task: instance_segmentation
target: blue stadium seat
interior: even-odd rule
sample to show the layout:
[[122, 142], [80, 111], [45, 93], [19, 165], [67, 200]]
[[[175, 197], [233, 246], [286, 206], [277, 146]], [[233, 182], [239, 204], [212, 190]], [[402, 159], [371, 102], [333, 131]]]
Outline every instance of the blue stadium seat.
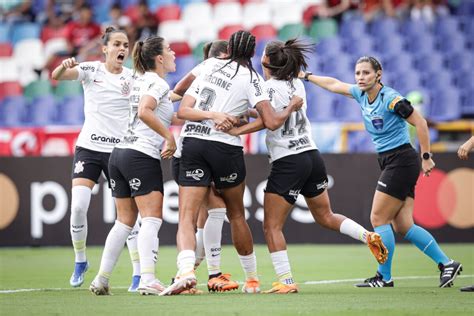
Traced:
[[456, 10], [456, 14], [462, 16], [466, 16], [472, 19], [474, 16], [474, 3], [473, 1], [465, 0], [464, 1], [460, 1], [460, 2]]
[[366, 24], [364, 20], [360, 19], [347, 19], [342, 21], [340, 29], [340, 36], [344, 38], [352, 39], [356, 39], [361, 36], [364, 36], [366, 32]]
[[149, 0], [147, 1], [150, 11], [152, 12], [156, 12], [159, 7], [172, 4], [175, 4], [179, 1], [177, 0]]
[[119, 2], [123, 10], [126, 10], [128, 7], [133, 6], [138, 4], [140, 2], [137, 0], [120, 0], [117, 2]]
[[338, 120], [346, 122], [362, 122], [362, 116], [359, 105], [354, 99], [344, 96], [340, 95], [336, 95], [335, 100], [336, 98], [335, 114]]
[[82, 125], [84, 121], [84, 100], [82, 96], [70, 96], [72, 97], [67, 97], [62, 100], [58, 103], [58, 114], [56, 122], [57, 124], [70, 125]]
[[10, 27], [8, 24], [0, 23], [0, 41], [1, 43], [10, 42]]
[[166, 80], [169, 84], [172, 89], [178, 81], [185, 76], [188, 72], [192, 70], [195, 65], [197, 64], [196, 60], [193, 55], [187, 55], [189, 56], [184, 56], [176, 57], [175, 61], [176, 65], [176, 71], [172, 73], [168, 73]]
[[421, 20], [413, 20], [409, 19], [405, 21], [404, 20], [401, 24], [400, 29], [400, 33], [405, 36], [411, 35], [415, 35], [418, 36], [428, 34], [430, 30], [428, 24]]
[[339, 54], [342, 49], [342, 43], [340, 38], [338, 37], [333, 37], [329, 38], [325, 38], [320, 41], [316, 46], [316, 54], [321, 55], [326, 55]]
[[256, 42], [256, 44], [255, 55], [262, 56], [264, 53], [265, 47], [267, 44], [267, 43], [271, 41], [271, 39], [265, 38]]
[[341, 53], [336, 56], [334, 55], [328, 55], [324, 56], [321, 60], [321, 69], [323, 72], [328, 74], [333, 73], [343, 73], [353, 69], [353, 65], [355, 64], [355, 60], [349, 55]]
[[448, 34], [441, 36], [438, 37], [437, 42], [437, 49], [444, 53], [448, 53], [457, 51], [461, 51], [465, 49], [465, 41], [464, 37], [461, 33], [457, 32], [457, 33]]
[[458, 32], [459, 30], [459, 23], [456, 17], [452, 16], [445, 16], [437, 19], [436, 20], [433, 27], [433, 31], [435, 35], [440, 35], [442, 36], [454, 34]]
[[434, 73], [438, 71], [442, 71], [443, 69], [444, 60], [442, 55], [436, 52], [430, 52], [432, 53], [427, 53], [418, 55], [415, 59], [415, 68], [422, 72], [425, 72]]
[[381, 54], [390, 54], [390, 55], [394, 54], [398, 54], [404, 51], [404, 42], [403, 38], [399, 35], [391, 35], [387, 37], [383, 35], [376, 35], [372, 38], [374, 38], [375, 50]]
[[471, 88], [474, 82], [474, 73], [471, 68], [463, 71], [455, 72], [453, 73], [454, 77], [454, 82], [455, 86], [462, 90], [465, 90]]
[[357, 58], [364, 55], [372, 55], [373, 53], [373, 43], [372, 39], [368, 36], [364, 36], [359, 38], [355, 40], [345, 39], [344, 42], [344, 50]]
[[358, 131], [354, 132], [350, 132], [348, 135], [348, 151], [351, 152], [361, 152], [365, 153], [370, 152], [375, 152], [375, 148], [373, 144], [371, 139], [370, 134], [365, 131]]
[[45, 95], [47, 96], [42, 96], [35, 99], [31, 102], [29, 109], [29, 122], [34, 126], [39, 126], [50, 125], [54, 123], [57, 117], [57, 113], [56, 102], [54, 96], [50, 95]]
[[430, 112], [428, 116], [431, 119], [435, 121], [446, 121], [460, 119], [461, 117], [461, 106], [460, 99], [459, 90], [452, 86], [444, 86], [442, 90], [437, 91], [431, 95]]
[[25, 117], [27, 110], [27, 106], [28, 104], [27, 99], [22, 96], [10, 96], [12, 97], [7, 97], [0, 102], [0, 126], [10, 127], [14, 127], [21, 126], [25, 125]]
[[192, 3], [196, 3], [207, 2], [207, 0], [177, 0], [177, 3], [182, 7], [186, 6], [188, 4]]
[[474, 69], [474, 54], [470, 53], [466, 50], [460, 51], [455, 51], [445, 54], [445, 61], [447, 66], [453, 73], [458, 72], [466, 70], [470, 70]]
[[35, 23], [22, 23], [15, 25], [16, 26], [12, 29], [11, 40], [14, 45], [15, 44], [20, 41], [24, 39], [28, 39], [32, 38], [37, 39], [40, 37], [41, 26], [39, 24]]
[[398, 20], [392, 18], [388, 18], [384, 17], [383, 18], [379, 18], [371, 22], [369, 26], [369, 33], [374, 36], [377, 36], [377, 34], [382, 35], [388, 36], [396, 34], [398, 32], [399, 24]]
[[461, 91], [461, 98], [460, 103], [461, 101], [461, 113], [462, 117], [468, 117], [473, 118], [474, 116], [474, 102], [473, 98], [474, 94], [474, 89], [472, 86], [471, 89], [467, 89], [463, 91]]
[[435, 42], [434, 38], [430, 35], [426, 34], [413, 34], [411, 35], [407, 35], [405, 39], [405, 46], [408, 52], [410, 52], [415, 55], [433, 52], [435, 46]]
[[425, 88], [433, 90], [444, 90], [451, 86], [453, 83], [453, 78], [452, 78], [450, 73], [446, 71], [440, 70], [442, 71], [427, 72], [423, 74], [422, 79], [422, 83]]
[[319, 88], [312, 84], [306, 84], [307, 104], [307, 111], [308, 119], [312, 122], [323, 122], [332, 121], [336, 120], [334, 102], [334, 94], [331, 93]]
[[410, 72], [412, 71], [413, 64], [411, 55], [405, 52], [401, 52], [396, 54], [385, 56], [383, 59], [384, 62], [383, 67], [386, 72], [391, 73], [399, 71], [403, 71]]
[[399, 92], [403, 95], [405, 95], [409, 92], [415, 90], [419, 90], [421, 87], [421, 81], [420, 77], [418, 73], [413, 71], [405, 71], [393, 73], [393, 77], [398, 79], [392, 80], [391, 87]]

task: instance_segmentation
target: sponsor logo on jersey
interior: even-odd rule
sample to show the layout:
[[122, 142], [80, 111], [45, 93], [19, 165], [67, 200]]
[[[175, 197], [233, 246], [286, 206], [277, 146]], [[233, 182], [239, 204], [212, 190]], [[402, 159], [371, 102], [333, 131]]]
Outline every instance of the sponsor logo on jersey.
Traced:
[[210, 127], [202, 125], [203, 124], [187, 124], [184, 132], [188, 134], [189, 135], [210, 135], [211, 129]]
[[294, 197], [296, 199], [300, 193], [301, 190], [299, 189], [297, 190], [289, 190], [289, 194], [288, 192], [289, 195]]
[[77, 161], [75, 164], [74, 173], [80, 173], [84, 171], [84, 162], [82, 161]]
[[95, 67], [90, 65], [86, 65], [88, 66], [80, 66], [80, 68], [84, 71], [89, 71], [93, 72], [95, 71]]
[[274, 100], [273, 99], [273, 98], [275, 91], [273, 88], [269, 88], [268, 90], [267, 88], [267, 91], [270, 101]]
[[323, 190], [327, 188], [328, 186], [328, 182], [329, 181], [325, 180], [323, 182], [316, 185], [317, 190]]
[[237, 178], [237, 173], [232, 173], [231, 175], [224, 177], [220, 177], [220, 181], [223, 182], [234, 183]]
[[134, 179], [129, 180], [129, 185], [132, 190], [136, 191], [140, 188], [141, 184], [141, 180], [137, 178], [132, 178]]
[[123, 143], [128, 143], [128, 144], [136, 142], [138, 139], [138, 137], [137, 136], [129, 135], [125, 135], [123, 139]]
[[120, 142], [120, 140], [119, 138], [111, 137], [107, 137], [99, 135], [98, 135], [94, 133], [90, 137], [92, 142], [105, 143], [116, 144]]
[[190, 171], [186, 171], [186, 177], [190, 177], [197, 181], [201, 180], [201, 179], [204, 175], [204, 171], [201, 169], [197, 169]]
[[305, 147], [309, 147], [307, 146], [310, 145], [310, 140], [308, 136], [304, 136], [304, 137], [289, 141], [288, 149], [293, 149], [297, 150]]
[[253, 79], [253, 81], [252, 82], [255, 89], [255, 96], [257, 97], [262, 95], [262, 87], [261, 87], [259, 79]]

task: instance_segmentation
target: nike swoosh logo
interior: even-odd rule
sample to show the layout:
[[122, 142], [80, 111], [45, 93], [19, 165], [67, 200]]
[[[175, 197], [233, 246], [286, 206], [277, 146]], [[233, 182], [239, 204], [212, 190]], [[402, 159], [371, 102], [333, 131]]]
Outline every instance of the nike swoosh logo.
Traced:
[[94, 79], [94, 83], [102, 83], [104, 81], [99, 81]]

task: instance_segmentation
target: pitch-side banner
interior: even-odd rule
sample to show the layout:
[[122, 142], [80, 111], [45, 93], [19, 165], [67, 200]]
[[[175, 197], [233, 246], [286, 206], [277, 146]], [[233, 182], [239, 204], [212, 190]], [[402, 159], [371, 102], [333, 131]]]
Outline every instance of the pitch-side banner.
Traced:
[[[68, 157], [43, 158], [0, 158], [0, 246], [57, 245], [70, 245], [69, 225], [72, 158]], [[474, 242], [474, 157], [467, 161], [461, 161], [453, 154], [437, 154], [435, 158], [437, 168], [429, 178], [420, 176], [417, 188], [414, 215], [416, 223], [425, 227], [441, 242]], [[373, 195], [379, 174], [376, 156], [372, 154], [329, 154], [324, 156], [329, 176], [329, 193], [333, 211], [344, 215], [358, 222], [367, 228], [371, 228], [369, 217]], [[262, 155], [250, 155], [246, 157], [247, 177], [244, 203], [249, 224], [256, 243], [265, 243], [262, 229], [264, 190], [270, 167], [266, 157]], [[311, 212], [307, 209], [304, 198], [300, 197], [289, 215], [285, 228], [286, 240], [291, 243], [345, 243], [354, 241], [348, 237], [321, 227], [314, 222]], [[94, 188], [88, 215], [89, 224], [88, 245], [103, 245], [106, 237], [115, 219], [114, 202], [106, 182], [102, 182]], [[164, 222], [160, 231], [160, 244], [175, 244], [178, 219], [178, 187], [171, 178], [170, 165], [168, 161], [162, 164], [165, 181], [165, 192], [163, 216]], [[223, 233], [224, 243], [231, 243], [229, 223], [225, 223]]]

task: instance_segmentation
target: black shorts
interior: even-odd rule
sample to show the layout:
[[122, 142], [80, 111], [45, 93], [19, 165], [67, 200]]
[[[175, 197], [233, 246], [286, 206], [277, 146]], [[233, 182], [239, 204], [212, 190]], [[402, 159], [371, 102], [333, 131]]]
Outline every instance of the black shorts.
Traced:
[[245, 180], [246, 172], [242, 147], [230, 145], [220, 142], [204, 140], [196, 138], [184, 137], [183, 144], [182, 155], [179, 165], [179, 185], [184, 186], [210, 186], [214, 181], [216, 189], [223, 189], [237, 186]]
[[82, 147], [76, 146], [74, 156], [72, 170], [72, 179], [79, 178], [85, 178], [98, 183], [98, 181], [102, 171], [103, 171], [106, 178], [109, 181], [108, 165], [109, 161], [110, 153], [101, 152], [95, 151], [88, 149]]
[[378, 180], [376, 190], [387, 194], [403, 201], [408, 197], [414, 198], [415, 194], [415, 186], [421, 170], [421, 161], [419, 156], [412, 146], [408, 143], [383, 153], [379, 153], [378, 158], [378, 162], [382, 172]]
[[179, 185], [179, 174], [180, 158], [173, 157], [172, 160], [171, 166], [171, 170], [173, 178], [178, 185]]
[[268, 193], [274, 193], [280, 195], [289, 203], [293, 205], [296, 201], [299, 193], [308, 198], [317, 196], [324, 192], [328, 185], [328, 180], [324, 162], [318, 150], [312, 150], [284, 157], [273, 162], [265, 191]]
[[113, 197], [122, 198], [145, 195], [153, 191], [158, 191], [163, 193], [163, 182], [162, 171], [159, 158], [158, 160], [141, 152], [132, 149], [118, 148], [114, 148], [110, 157], [109, 167], [110, 183]]

